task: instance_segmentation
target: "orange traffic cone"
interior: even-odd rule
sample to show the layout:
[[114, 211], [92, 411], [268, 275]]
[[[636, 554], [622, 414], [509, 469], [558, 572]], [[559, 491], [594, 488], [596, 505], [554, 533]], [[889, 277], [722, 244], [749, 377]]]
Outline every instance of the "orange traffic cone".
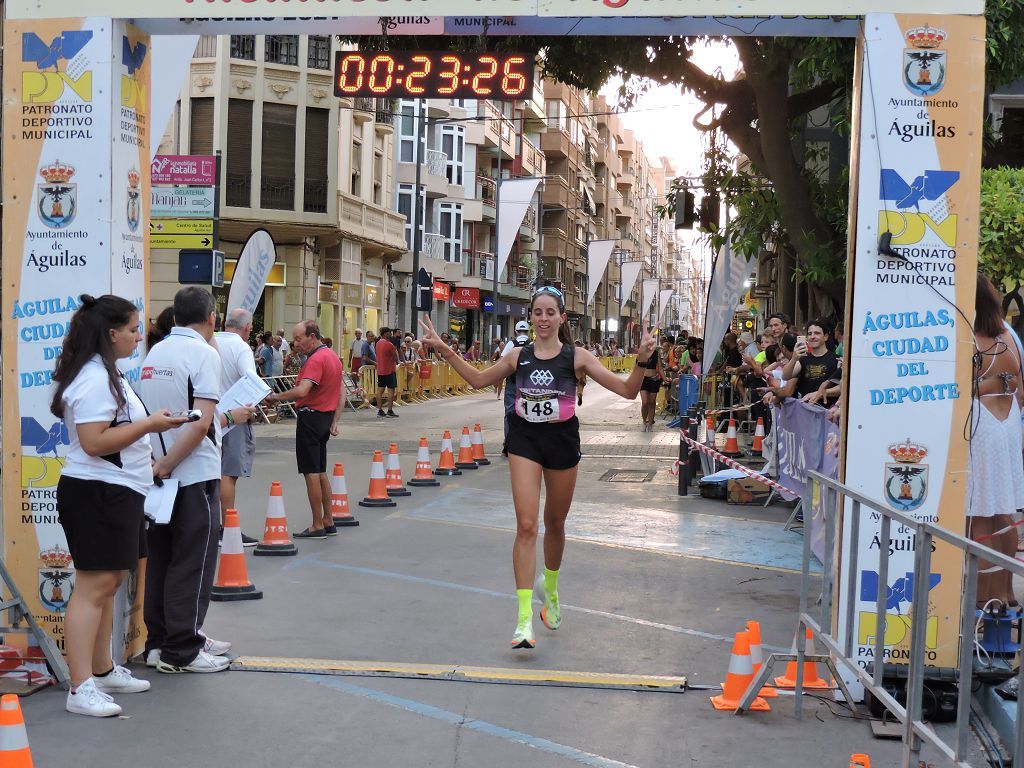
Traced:
[[[734, 711], [738, 709], [739, 703], [753, 679], [754, 675], [750, 652], [750, 644], [748, 632], [736, 632], [734, 640], [734, 645], [722, 694], [710, 698], [715, 710], [727, 710]], [[770, 711], [770, 705], [762, 698], [756, 697], [748, 708], [752, 711]]]
[[765, 434], [763, 417], [758, 417], [752, 443], [751, 450], [756, 453], [761, 453], [763, 449], [763, 443]]
[[728, 421], [728, 428], [725, 446], [721, 453], [730, 457], [737, 457], [742, 455], [738, 443], [736, 427], [736, 422], [733, 418]]
[[477, 463], [473, 460], [471, 439], [468, 427], [464, 426], [460, 440], [459, 453], [455, 466], [460, 469], [477, 469]]
[[34, 768], [26, 730], [18, 696], [14, 694], [7, 694], [0, 697], [0, 764], [5, 768]]
[[211, 601], [230, 601], [262, 599], [263, 593], [257, 590], [248, 577], [237, 511], [229, 508], [225, 513], [225, 521], [222, 538], [221, 552], [216, 583], [212, 587]]
[[443, 436], [439, 463], [437, 467], [434, 471], [435, 475], [451, 476], [456, 475], [460, 475], [463, 473], [455, 466], [452, 445], [452, 438], [449, 430], [445, 430]]
[[254, 556], [292, 556], [297, 554], [297, 549], [290, 537], [283, 500], [282, 484], [274, 480], [271, 484], [263, 540], [255, 546]]
[[706, 420], [706, 444], [713, 447], [715, 440], [715, 421], [714, 416], [708, 416]]
[[429, 450], [427, 438], [422, 436], [418, 450], [414, 477], [407, 484], [417, 487], [428, 486], [440, 486], [440, 482], [434, 479], [431, 469]]
[[382, 454], [380, 450], [374, 450], [372, 459], [369, 483], [368, 495], [362, 500], [358, 502], [361, 507], [393, 507], [397, 504], [388, 496]]
[[385, 476], [385, 484], [387, 493], [389, 497], [399, 497], [410, 496], [411, 492], [406, 488], [402, 478], [397, 443], [391, 443], [389, 448], [388, 461]]
[[331, 505], [332, 519], [335, 526], [349, 527], [358, 526], [360, 522], [350, 513], [349, 503], [343, 465], [335, 462], [331, 482]]
[[[804, 661], [803, 688], [820, 689], [825, 689], [829, 688], [828, 682], [819, 676], [816, 663], [812, 661]], [[775, 678], [775, 686], [782, 688], [795, 688], [797, 675], [797, 661], [788, 662], [785, 675]], [[806, 648], [806, 654], [815, 654], [812, 630], [807, 627], [806, 632], [807, 643]], [[796, 653], [796, 639], [794, 639], [793, 652]]]
[[851, 755], [849, 768], [871, 768], [871, 764], [870, 757], [866, 754], [860, 753], [856, 753]]
[[[761, 638], [759, 622], [755, 621], [747, 621], [746, 627], [750, 642], [751, 657], [754, 674], [756, 676], [762, 667], [763, 655], [761, 644]], [[778, 697], [779, 695], [775, 689], [768, 686], [765, 686], [760, 689], [758, 695], [765, 698]]]
[[471, 438], [472, 457], [477, 465], [485, 466], [491, 463], [486, 457], [480, 424], [476, 423]]

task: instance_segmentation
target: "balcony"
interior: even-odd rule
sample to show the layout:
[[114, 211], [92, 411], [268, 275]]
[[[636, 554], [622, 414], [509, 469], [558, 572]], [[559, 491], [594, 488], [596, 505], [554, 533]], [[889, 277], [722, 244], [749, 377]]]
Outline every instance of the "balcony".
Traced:
[[541, 135], [541, 149], [548, 159], [555, 158], [566, 158], [568, 155], [570, 142], [568, 134], [560, 130], [549, 129], [548, 131]]
[[206, 58], [216, 58], [217, 54], [217, 36], [213, 35], [202, 35], [199, 39], [197, 46], [193, 54], [193, 59]]
[[377, 111], [375, 99], [364, 97], [354, 98], [353, 109], [353, 120], [357, 123], [365, 123], [375, 119]]
[[533, 283], [533, 275], [532, 270], [529, 266], [521, 265], [517, 265], [514, 270], [509, 270], [514, 272], [514, 287], [520, 290], [529, 291]]
[[428, 198], [436, 198], [448, 196], [449, 188], [447, 174], [448, 157], [446, 153], [437, 150], [427, 149], [424, 154], [424, 169], [423, 181]]
[[630, 164], [623, 168], [616, 180], [617, 187], [622, 188], [632, 188], [635, 184], [635, 170], [632, 164]]
[[405, 217], [395, 212], [339, 190], [338, 195], [338, 227], [347, 236], [371, 244], [382, 250], [385, 256], [396, 257], [407, 250], [405, 238]]
[[513, 135], [513, 125], [510, 119], [503, 117], [502, 112], [490, 101], [478, 101], [478, 116], [484, 118], [484, 147], [497, 148], [500, 144], [503, 157], [510, 158], [514, 156]]
[[261, 179], [260, 196], [260, 207], [265, 209], [284, 210], [295, 210], [295, 176], [279, 177], [263, 175]]
[[528, 137], [522, 136], [522, 168], [524, 173], [536, 175], [544, 175], [545, 169], [544, 155], [536, 145]]
[[378, 135], [390, 135], [395, 133], [394, 123], [396, 108], [396, 102], [392, 99], [376, 99], [374, 120], [375, 118], [375, 130]]
[[531, 204], [527, 209], [522, 223], [519, 229], [519, 234], [524, 241], [532, 243], [536, 241], [537, 233], [537, 211]]
[[247, 208], [251, 206], [251, 175], [247, 174], [237, 174], [227, 173], [225, 176], [225, 202], [227, 206], [243, 207]]
[[328, 184], [328, 179], [310, 179], [308, 178], [304, 180], [303, 197], [303, 208], [304, 212], [317, 213], [326, 213], [328, 196], [327, 190]]

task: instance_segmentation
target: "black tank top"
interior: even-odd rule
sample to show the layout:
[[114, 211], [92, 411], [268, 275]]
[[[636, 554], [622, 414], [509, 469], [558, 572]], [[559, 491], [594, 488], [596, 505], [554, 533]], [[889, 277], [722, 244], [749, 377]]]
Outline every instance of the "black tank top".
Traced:
[[515, 376], [516, 382], [515, 413], [523, 419], [535, 423], [562, 422], [572, 419], [575, 415], [577, 382], [574, 365], [575, 347], [570, 344], [563, 344], [561, 351], [556, 357], [548, 360], [541, 360], [536, 357], [533, 343], [521, 347]]

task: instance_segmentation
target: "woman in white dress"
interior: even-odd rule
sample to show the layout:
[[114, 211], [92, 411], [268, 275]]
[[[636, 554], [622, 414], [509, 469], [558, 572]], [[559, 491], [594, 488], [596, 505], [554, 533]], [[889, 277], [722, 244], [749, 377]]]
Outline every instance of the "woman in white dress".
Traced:
[[[1012, 524], [1014, 512], [1024, 507], [1024, 466], [1022, 460], [1021, 406], [1022, 392], [1021, 360], [1017, 349], [1003, 322], [1001, 298], [989, 279], [979, 273], [977, 280], [976, 302], [974, 371], [968, 488], [967, 523], [969, 536], [1010, 557], [1016, 556], [1017, 536]], [[1017, 603], [1012, 588], [1011, 572], [981, 560], [978, 581], [978, 606], [997, 600], [1004, 606], [1015, 607]]]

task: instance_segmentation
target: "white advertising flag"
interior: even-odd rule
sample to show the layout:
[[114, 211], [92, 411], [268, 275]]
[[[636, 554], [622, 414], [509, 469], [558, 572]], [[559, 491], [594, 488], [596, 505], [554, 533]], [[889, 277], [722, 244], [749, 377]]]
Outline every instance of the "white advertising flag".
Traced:
[[157, 35], [152, 37], [151, 80], [152, 139], [150, 144], [151, 162], [159, 150], [161, 139], [167, 128], [182, 89], [187, 81], [192, 58], [199, 40], [199, 35]]
[[646, 324], [649, 311], [656, 297], [660, 282], [657, 278], [653, 278], [643, 280], [642, 289], [642, 297], [641, 312], [640, 316], [642, 324]]
[[750, 269], [749, 263], [744, 257], [733, 254], [729, 248], [723, 248], [714, 264], [711, 282], [709, 286], [705, 319], [705, 348], [712, 359], [729, 326], [738, 304], [744, 293], [744, 284]]
[[231, 283], [227, 307], [227, 313], [236, 308], [243, 308], [251, 312], [255, 311], [266, 284], [268, 278], [276, 259], [275, 245], [271, 236], [266, 230], [258, 229], [251, 234], [244, 247], [235, 268]]
[[674, 289], [662, 289], [660, 292], [659, 298], [658, 321], [661, 322], [664, 315], [665, 310], [668, 305], [670, 299], [674, 293]]
[[642, 268], [642, 261], [622, 263], [620, 267], [621, 280], [620, 293], [620, 314], [622, 314], [622, 308], [628, 300], [633, 290]]
[[525, 178], [521, 179], [502, 180], [500, 184], [497, 241], [497, 273], [499, 280], [520, 228], [524, 220], [540, 180], [539, 178]]
[[588, 261], [588, 289], [586, 306], [589, 306], [594, 297], [605, 271], [616, 241], [612, 240], [595, 240], [589, 242], [587, 247]]

